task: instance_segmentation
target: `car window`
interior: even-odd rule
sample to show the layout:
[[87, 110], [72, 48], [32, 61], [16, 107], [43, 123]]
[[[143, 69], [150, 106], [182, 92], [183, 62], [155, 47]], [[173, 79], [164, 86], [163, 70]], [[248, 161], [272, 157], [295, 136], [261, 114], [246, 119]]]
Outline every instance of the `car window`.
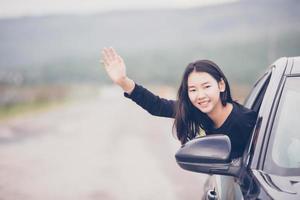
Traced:
[[300, 123], [299, 119], [300, 107], [300, 77], [288, 77], [285, 84], [280, 100], [272, 130], [272, 138], [271, 147], [269, 146], [270, 153], [268, 153], [269, 159], [273, 161], [268, 164], [275, 164], [272, 168], [276, 171], [280, 171], [280, 174], [288, 174], [293, 175], [291, 170], [293, 169], [299, 172], [300, 166]]
[[[266, 91], [268, 87], [272, 73], [273, 68], [270, 69], [272, 70], [269, 70], [257, 81], [244, 104], [246, 107], [251, 109], [257, 113], [259, 113], [260, 108]], [[258, 133], [260, 128], [261, 119], [262, 118], [258, 119], [254, 133], [247, 145], [245, 153], [249, 156], [249, 152], [253, 152], [256, 144], [257, 134]]]
[[271, 71], [267, 71], [255, 84], [252, 90], [249, 95], [246, 99], [244, 106], [253, 110], [256, 112], [258, 112], [262, 101], [267, 88], [268, 84], [270, 80], [272, 71], [270, 70]]

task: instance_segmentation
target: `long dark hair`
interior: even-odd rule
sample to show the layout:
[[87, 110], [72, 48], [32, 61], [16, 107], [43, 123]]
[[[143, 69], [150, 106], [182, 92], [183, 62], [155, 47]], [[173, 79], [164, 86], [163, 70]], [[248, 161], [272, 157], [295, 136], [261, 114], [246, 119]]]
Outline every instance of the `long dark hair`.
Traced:
[[194, 106], [192, 104], [188, 96], [188, 83], [187, 85], [189, 75], [194, 71], [197, 72], [205, 72], [211, 75], [218, 83], [223, 80], [225, 84], [225, 91], [220, 93], [220, 98], [223, 106], [225, 106], [228, 102], [232, 103], [233, 101], [231, 95], [230, 88], [227, 80], [224, 74], [218, 66], [218, 65], [213, 62], [209, 60], [198, 60], [187, 65], [187, 66], [184, 72], [180, 86], [178, 90], [177, 99], [178, 99], [177, 104], [175, 120], [173, 126], [173, 130], [176, 129], [177, 138], [181, 141], [181, 145], [185, 143], [189, 140], [196, 137], [200, 130], [200, 128], [204, 129], [205, 131], [210, 130], [213, 126], [213, 122], [206, 114], [202, 112]]

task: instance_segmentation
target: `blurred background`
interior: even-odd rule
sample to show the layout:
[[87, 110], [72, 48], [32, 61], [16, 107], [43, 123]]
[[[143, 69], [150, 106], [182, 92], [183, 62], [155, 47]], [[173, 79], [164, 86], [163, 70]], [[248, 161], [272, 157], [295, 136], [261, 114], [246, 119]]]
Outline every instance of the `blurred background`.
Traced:
[[201, 188], [205, 181], [206, 176], [183, 171], [176, 164], [174, 155], [180, 145], [172, 136], [172, 120], [151, 116], [133, 103], [123, 97], [122, 90], [112, 85], [100, 63], [100, 55], [102, 48], [112, 46], [121, 54], [126, 63], [129, 77], [163, 97], [174, 98], [185, 66], [190, 62], [199, 59], [211, 59], [219, 65], [227, 76], [232, 87], [234, 98], [242, 103], [254, 83], [270, 64], [282, 56], [300, 56], [300, 1], [296, 0], [157, 0], [148, 1], [128, 0], [87, 0], [0, 0], [0, 198], [7, 199], [180, 199], [199, 199], [202, 194]]

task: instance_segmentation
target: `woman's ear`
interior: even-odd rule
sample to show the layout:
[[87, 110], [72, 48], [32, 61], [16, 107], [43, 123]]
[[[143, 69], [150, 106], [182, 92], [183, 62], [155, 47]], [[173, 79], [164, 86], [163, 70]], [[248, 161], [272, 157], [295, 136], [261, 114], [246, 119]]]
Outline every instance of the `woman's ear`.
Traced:
[[225, 82], [224, 81], [222, 77], [221, 79], [218, 83], [220, 91], [220, 92], [224, 92], [226, 88]]

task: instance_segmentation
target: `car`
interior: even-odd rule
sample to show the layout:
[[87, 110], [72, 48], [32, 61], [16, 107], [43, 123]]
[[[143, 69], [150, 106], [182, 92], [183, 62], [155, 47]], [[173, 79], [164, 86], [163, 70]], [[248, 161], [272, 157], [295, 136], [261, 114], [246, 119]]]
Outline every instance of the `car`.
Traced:
[[248, 142], [242, 157], [236, 159], [230, 160], [231, 143], [228, 136], [219, 134], [196, 138], [188, 142], [179, 149], [175, 155], [176, 161], [182, 169], [200, 173], [205, 173], [210, 175], [205, 184], [203, 189], [204, 193], [203, 199], [218, 199], [222, 200], [245, 199], [278, 199], [282, 200], [286, 199], [293, 200], [300, 200], [300, 87], [300, 57], [283, 57], [273, 63], [256, 83], [245, 101], [244, 106], [257, 112], [258, 116], [256, 122], [251, 138]]

